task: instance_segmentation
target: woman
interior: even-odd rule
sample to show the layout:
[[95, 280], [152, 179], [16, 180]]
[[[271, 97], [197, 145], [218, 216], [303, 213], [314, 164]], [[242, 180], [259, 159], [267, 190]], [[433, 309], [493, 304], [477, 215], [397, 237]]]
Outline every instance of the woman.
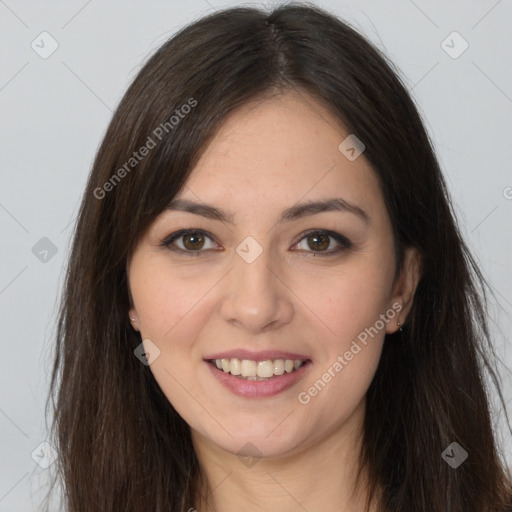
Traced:
[[134, 80], [115, 113], [97, 155], [81, 205], [62, 304], [52, 385], [55, 410], [54, 431], [68, 511], [198, 511], [269, 510], [502, 512], [512, 509], [512, 486], [493, 433], [483, 373], [486, 368], [497, 383], [484, 306], [478, 287], [486, 284], [458, 231], [443, 177], [415, 105], [384, 56], [349, 26], [316, 7], [288, 4], [268, 14], [249, 7], [214, 13], [181, 30], [155, 53]]

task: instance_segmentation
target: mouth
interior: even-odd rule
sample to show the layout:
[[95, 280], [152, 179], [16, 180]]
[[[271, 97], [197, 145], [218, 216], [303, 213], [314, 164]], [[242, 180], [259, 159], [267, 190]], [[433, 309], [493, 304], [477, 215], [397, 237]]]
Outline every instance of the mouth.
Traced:
[[[257, 355], [242, 351], [237, 351], [237, 354], [221, 354], [227, 356], [235, 355], [239, 357], [220, 357], [210, 356], [204, 360], [214, 378], [226, 389], [237, 396], [247, 399], [261, 399], [270, 398], [281, 394], [295, 386], [305, 375], [313, 361], [298, 354], [290, 354], [271, 352], [264, 352]], [[252, 356], [258, 359], [248, 359]]]
[[275, 379], [287, 374], [293, 373], [309, 362], [309, 360], [291, 359], [269, 359], [258, 361], [248, 359], [226, 358], [220, 359], [211, 359], [207, 361], [217, 369], [223, 372], [242, 380], [253, 381], [267, 381]]

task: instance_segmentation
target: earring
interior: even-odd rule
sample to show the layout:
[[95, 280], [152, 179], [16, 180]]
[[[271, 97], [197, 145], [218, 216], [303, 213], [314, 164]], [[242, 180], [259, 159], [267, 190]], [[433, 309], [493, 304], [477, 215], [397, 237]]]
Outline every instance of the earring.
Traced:
[[400, 321], [397, 321], [397, 326], [400, 328], [398, 329], [400, 333], [403, 333], [403, 330], [401, 326], [402, 325]]
[[129, 320], [136, 321], [136, 318], [128, 317], [131, 319]]

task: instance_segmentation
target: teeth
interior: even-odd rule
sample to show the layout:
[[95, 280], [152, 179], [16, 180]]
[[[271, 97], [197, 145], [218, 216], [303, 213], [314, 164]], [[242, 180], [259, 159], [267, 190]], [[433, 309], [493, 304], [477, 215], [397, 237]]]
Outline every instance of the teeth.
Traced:
[[233, 358], [235, 359], [231, 359], [230, 364], [230, 366], [228, 370], [229, 372], [230, 370], [231, 374], [236, 376], [241, 374], [241, 361], [238, 359]]
[[280, 359], [259, 361], [234, 359], [226, 359], [224, 358], [211, 361], [218, 369], [247, 380], [256, 381], [267, 380], [274, 376], [278, 376], [295, 371], [303, 365], [305, 361], [299, 360], [288, 360]]
[[273, 373], [278, 376], [284, 374], [285, 363], [284, 360], [280, 359], [278, 359], [274, 361], [274, 366]]
[[257, 364], [255, 361], [249, 360], [242, 360], [241, 363], [241, 375], [244, 377], [256, 377], [257, 375]]
[[271, 360], [264, 360], [266, 361], [262, 361], [258, 362], [257, 369], [257, 373], [258, 377], [264, 377], [268, 378], [273, 376], [273, 361]]

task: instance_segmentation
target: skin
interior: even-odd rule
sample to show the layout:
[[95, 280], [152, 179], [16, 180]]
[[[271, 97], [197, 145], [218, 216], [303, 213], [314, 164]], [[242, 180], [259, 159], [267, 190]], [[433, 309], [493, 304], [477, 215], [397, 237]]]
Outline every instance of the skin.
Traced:
[[[187, 212], [168, 211], [159, 216], [142, 239], [127, 266], [133, 305], [130, 311], [132, 326], [161, 351], [149, 368], [171, 403], [189, 425], [202, 473], [212, 490], [205, 501], [198, 492], [197, 502], [189, 505], [202, 512], [207, 510], [238, 511], [242, 502], [246, 511], [281, 510], [362, 511], [364, 494], [354, 480], [359, 458], [366, 393], [377, 367], [385, 334], [397, 331], [397, 321], [405, 321], [419, 277], [417, 251], [408, 249], [402, 275], [394, 281], [395, 259], [391, 224], [376, 177], [363, 154], [352, 162], [337, 148], [348, 134], [328, 110], [311, 97], [297, 92], [287, 93], [244, 105], [229, 116], [201, 158], [178, 197], [216, 206], [234, 213], [234, 225]], [[202, 359], [210, 354], [237, 348], [254, 350], [277, 349], [306, 354], [313, 362], [297, 385], [276, 396], [260, 399], [238, 397], [222, 386]], [[347, 351], [360, 332], [371, 326], [395, 304], [403, 309], [381, 329], [307, 405], [299, 403], [298, 394], [307, 390]], [[322, 212], [279, 225], [276, 221], [283, 210], [300, 202], [340, 197], [362, 208], [370, 218], [367, 224], [350, 212]], [[200, 228], [210, 233], [199, 255], [187, 256], [159, 245], [166, 237], [182, 228]], [[353, 246], [330, 256], [321, 256], [321, 250], [303, 234], [310, 229], [332, 230], [348, 238]], [[238, 255], [235, 248], [249, 235], [261, 245], [262, 253], [251, 265]], [[183, 249], [186, 238], [180, 237], [172, 246]], [[341, 246], [333, 238], [325, 253]], [[240, 456], [260, 455], [249, 464]]]

